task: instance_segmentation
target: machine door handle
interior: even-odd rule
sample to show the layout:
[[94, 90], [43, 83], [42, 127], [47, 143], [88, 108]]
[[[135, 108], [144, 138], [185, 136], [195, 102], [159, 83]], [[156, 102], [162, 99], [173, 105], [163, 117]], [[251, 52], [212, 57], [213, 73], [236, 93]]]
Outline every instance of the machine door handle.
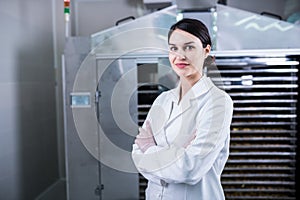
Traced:
[[128, 17], [118, 20], [115, 25], [117, 26], [121, 23], [131, 19], [131, 20], [135, 20], [135, 17], [133, 16], [128, 16]]
[[261, 15], [269, 16], [275, 18], [280, 19], [278, 20], [282, 20], [282, 17], [273, 13], [265, 12], [266, 11], [262, 12], [261, 11]]

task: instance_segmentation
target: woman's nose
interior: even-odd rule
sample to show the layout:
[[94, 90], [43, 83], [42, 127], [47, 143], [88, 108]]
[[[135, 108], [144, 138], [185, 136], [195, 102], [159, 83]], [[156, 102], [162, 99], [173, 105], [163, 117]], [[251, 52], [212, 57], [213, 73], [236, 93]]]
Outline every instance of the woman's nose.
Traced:
[[176, 53], [176, 57], [179, 59], [186, 59], [185, 52], [183, 51], [179, 51]]

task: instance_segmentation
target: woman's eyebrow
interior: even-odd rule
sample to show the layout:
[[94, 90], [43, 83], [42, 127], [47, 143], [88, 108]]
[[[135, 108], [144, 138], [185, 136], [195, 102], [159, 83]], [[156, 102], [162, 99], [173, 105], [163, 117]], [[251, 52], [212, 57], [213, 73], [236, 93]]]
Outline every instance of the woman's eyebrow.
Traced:
[[191, 41], [191, 42], [184, 43], [184, 45], [187, 45], [195, 43], [196, 42]]
[[[192, 42], [187, 42], [183, 44], [186, 45], [187, 45], [195, 43], [196, 42], [190, 41]], [[170, 46], [176, 46], [176, 44], [169, 43]]]

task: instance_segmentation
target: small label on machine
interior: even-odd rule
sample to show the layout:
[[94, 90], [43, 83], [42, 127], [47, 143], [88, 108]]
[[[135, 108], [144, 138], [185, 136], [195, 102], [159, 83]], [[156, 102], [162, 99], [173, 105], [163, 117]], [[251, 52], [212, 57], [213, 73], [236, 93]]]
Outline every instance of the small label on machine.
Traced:
[[91, 105], [90, 97], [90, 93], [71, 93], [70, 96], [70, 104], [72, 108], [77, 107], [90, 107]]

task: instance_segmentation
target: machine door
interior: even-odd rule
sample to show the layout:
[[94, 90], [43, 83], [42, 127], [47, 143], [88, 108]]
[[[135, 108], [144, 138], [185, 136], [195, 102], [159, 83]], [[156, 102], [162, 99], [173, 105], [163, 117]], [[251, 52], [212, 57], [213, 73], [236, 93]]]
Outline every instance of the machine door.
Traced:
[[138, 176], [131, 158], [132, 145], [138, 130], [137, 125], [137, 74], [135, 60], [133, 59], [97, 59], [97, 67], [98, 85], [96, 93], [97, 98], [96, 99], [98, 113], [99, 135], [100, 171], [101, 193], [101, 199], [106, 200], [127, 199], [133, 200], [138, 199]]
[[139, 175], [135, 167], [131, 158], [131, 152], [135, 137], [138, 133], [138, 126], [141, 126], [152, 103], [156, 96], [163, 91], [175, 87], [178, 80], [177, 76], [173, 72], [171, 68], [167, 57], [154, 56], [153, 58], [145, 57], [132, 56], [118, 59], [112, 59], [102, 58], [97, 60], [97, 67], [98, 85], [97, 89], [98, 101], [98, 111], [100, 148], [100, 180], [102, 188], [101, 195], [103, 200], [129, 199], [127, 200], [143, 199], [144, 195], [144, 188], [146, 185], [145, 179]]

